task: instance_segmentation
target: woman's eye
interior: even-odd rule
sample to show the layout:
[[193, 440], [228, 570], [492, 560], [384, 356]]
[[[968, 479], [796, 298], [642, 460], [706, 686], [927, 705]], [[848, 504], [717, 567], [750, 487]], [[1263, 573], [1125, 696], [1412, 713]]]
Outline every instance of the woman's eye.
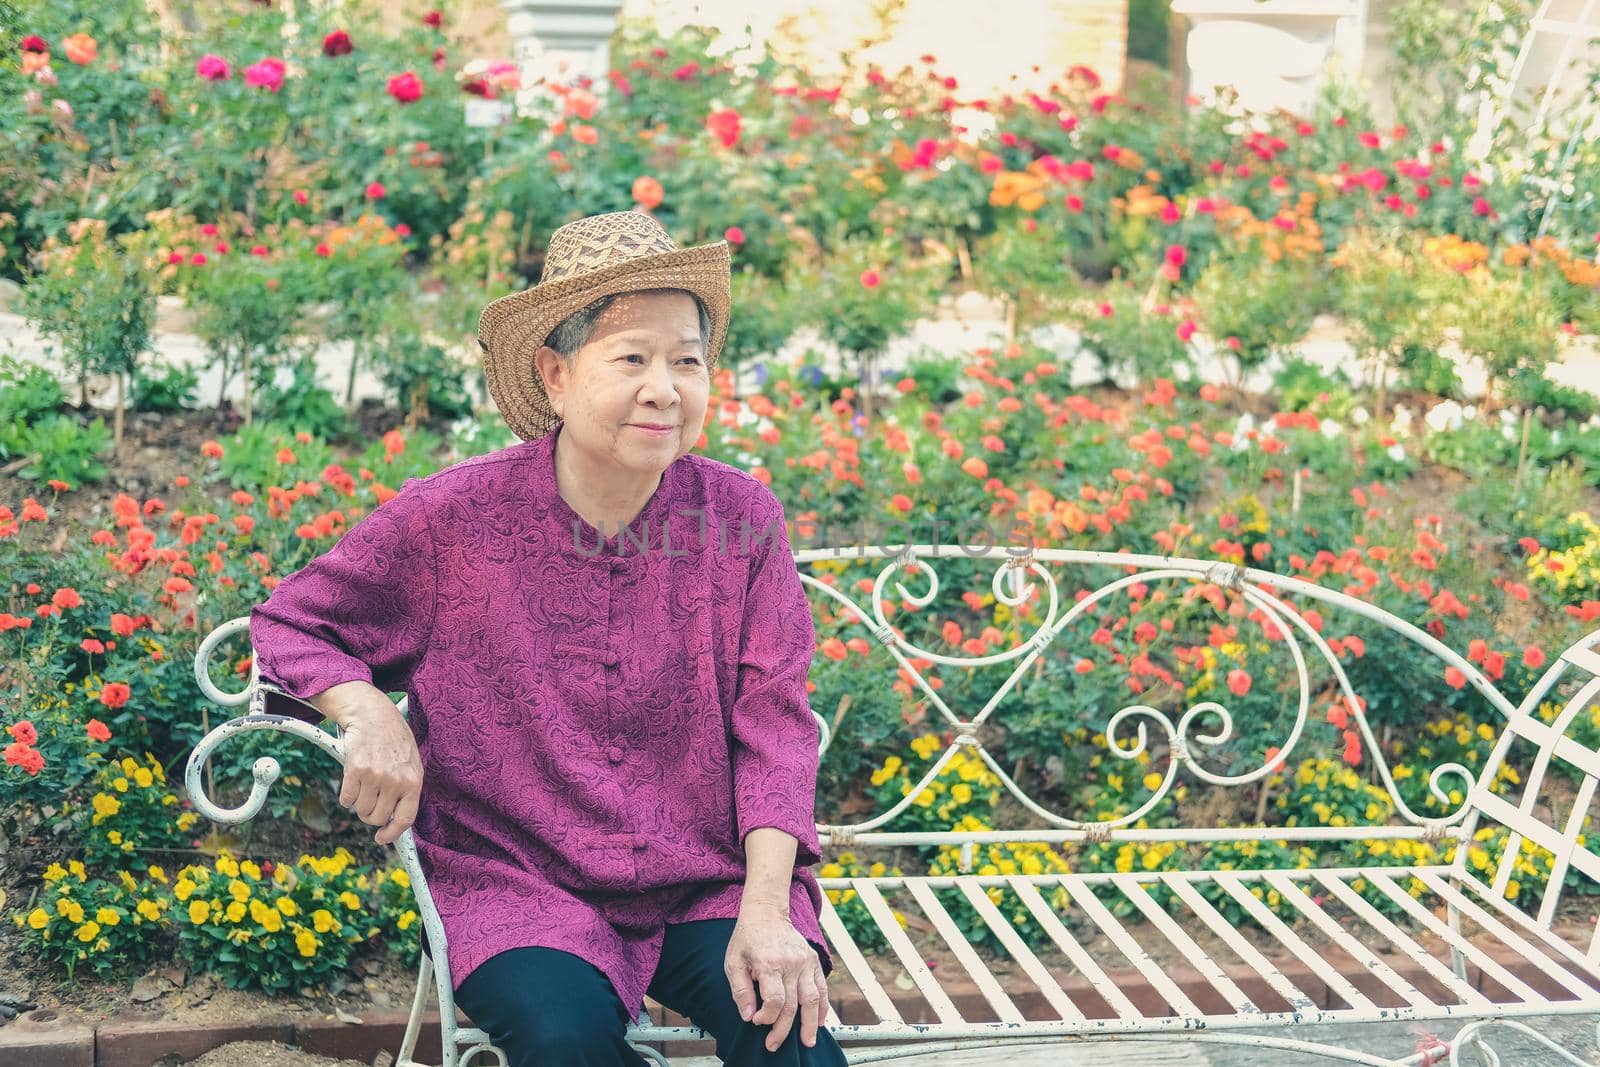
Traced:
[[699, 357], [691, 356], [679, 361], [682, 362], [692, 364], [698, 364], [700, 361]]

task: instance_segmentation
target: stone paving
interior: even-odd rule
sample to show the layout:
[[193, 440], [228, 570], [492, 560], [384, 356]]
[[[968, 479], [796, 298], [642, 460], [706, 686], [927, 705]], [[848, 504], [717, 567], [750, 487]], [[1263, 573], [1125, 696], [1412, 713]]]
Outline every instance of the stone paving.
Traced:
[[[1007, 1067], [1274, 1067], [1337, 1061], [1297, 1051], [1172, 1038], [1155, 1041], [1149, 1039], [988, 1047], [954, 1051], [931, 1052], [886, 1061], [901, 1067], [990, 1067], [1002, 1059]], [[1229, 1031], [1233, 1034], [1305, 1040], [1397, 1059], [1414, 1055], [1424, 1034], [1453, 1035], [1460, 1027], [1453, 1023], [1357, 1024], [1314, 1025], [1292, 1030], [1281, 1027]], [[1588, 1063], [1600, 1064], [1596, 1035], [1600, 1016], [1546, 1016], [1516, 1020]], [[1547, 1047], [1509, 1027], [1491, 1026], [1480, 1032], [1504, 1067], [1548, 1067], [1558, 1062]], [[716, 1067], [721, 1062], [713, 1056], [673, 1057], [672, 1067]], [[1480, 1063], [1475, 1053], [1464, 1049], [1460, 1062], [1470, 1065]]]
[[[971, 292], [958, 300], [944, 299], [935, 318], [919, 321], [909, 335], [895, 340], [879, 361], [880, 373], [899, 373], [910, 360], [925, 354], [953, 355], [1003, 343], [1004, 329], [996, 304]], [[161, 297], [158, 306], [155, 358], [161, 362], [201, 368], [197, 395], [202, 406], [212, 406], [218, 401], [220, 380], [216, 370], [205, 369], [206, 355], [200, 340], [187, 331], [190, 320], [187, 310], [175, 298]], [[51, 349], [16, 312], [18, 290], [14, 284], [0, 280], [0, 354], [61, 369]], [[1563, 360], [1548, 369], [1548, 378], [1600, 396], [1600, 344], [1592, 337], [1566, 338]], [[1356, 368], [1353, 351], [1334, 318], [1319, 316], [1297, 353], [1326, 371]], [[1099, 380], [1097, 361], [1081, 352], [1075, 331], [1054, 325], [1035, 331], [1034, 340], [1068, 366], [1072, 385], [1091, 384]], [[343, 400], [352, 348], [349, 343], [324, 343], [316, 348], [318, 381]], [[840, 373], [847, 361], [809, 329], [796, 334], [778, 356], [780, 363], [802, 359], [809, 353], [831, 374]], [[1197, 373], [1203, 381], [1226, 382], [1224, 366], [1197, 334]], [[1482, 396], [1486, 378], [1480, 365], [1469, 361], [1456, 364], [1468, 400]], [[356, 375], [356, 401], [385, 396], [381, 383], [369, 370]], [[115, 400], [111, 381], [90, 379], [90, 404], [109, 411]], [[1262, 391], [1271, 387], [1271, 367], [1251, 373], [1243, 383], [1248, 390]], [[746, 368], [739, 392], [758, 389], [754, 368]], [[237, 375], [227, 394], [238, 402], [240, 386]], [[481, 404], [490, 402], [481, 389], [481, 376], [476, 376]]]

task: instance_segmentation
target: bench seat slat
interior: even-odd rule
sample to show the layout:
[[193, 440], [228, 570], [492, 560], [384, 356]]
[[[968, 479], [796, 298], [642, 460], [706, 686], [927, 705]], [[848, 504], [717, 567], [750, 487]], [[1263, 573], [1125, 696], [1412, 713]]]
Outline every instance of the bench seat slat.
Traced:
[[875, 884], [868, 878], [855, 878], [850, 881], [910, 977], [943, 1023], [962, 1026], [966, 1022], [930, 971], [921, 955], [907, 937]]
[[1139, 877], [1131, 874], [1118, 879], [1116, 884], [1144, 915], [1148, 921], [1170, 941], [1223, 996], [1238, 1014], [1257, 1014], [1260, 1010], [1226, 974], [1219, 963], [1201, 948], [1162, 907], [1158, 905], [1139, 882]]
[[1334, 992], [1355, 1010], [1377, 1012], [1377, 1006], [1359, 991], [1317, 952], [1313, 950], [1261, 901], [1254, 897], [1235, 873], [1218, 871], [1213, 879], [1282, 945], [1287, 948]]
[[[1529, 962], [1581, 999], [1600, 1000], [1600, 991], [1588, 985], [1520, 936], [1526, 934], [1544, 942], [1546, 946], [1566, 956], [1585, 973], [1594, 974], [1593, 970], [1571, 946], [1554, 935], [1529, 925], [1524, 917], [1513, 914], [1505, 916], [1518, 927], [1515, 931], [1471, 900], [1458, 888], [1430, 872], [1418, 874], [1436, 893], [1524, 957]], [[1510, 906], [1499, 900], [1473, 879], [1462, 879], [1463, 884], [1472, 887], [1477, 895], [1494, 907], [1510, 910]]]
[[1089, 979], [1097, 991], [1122, 1020], [1140, 1020], [1144, 1015], [1115, 985], [1067, 928], [1031, 882], [1024, 880], [1019, 876], [1011, 876], [1010, 885], [1036, 920], [1079, 971]]
[[1458, 975], [1381, 913], [1351, 886], [1338, 878], [1319, 875], [1318, 880], [1329, 892], [1423, 968], [1427, 973], [1455, 994], [1460, 1002], [1467, 1005], [1483, 1006], [1489, 1003], [1488, 999], [1461, 979]]
[[1165, 998], [1175, 1014], [1188, 1017], [1200, 1017], [1205, 1015], [1164, 972], [1160, 966], [1149, 954], [1123, 927], [1111, 912], [1094, 895], [1090, 888], [1074, 876], [1068, 875], [1060, 877], [1061, 884], [1067, 888], [1072, 900], [1101, 930], [1135, 967], [1152, 987]]
[[[1383, 868], [1371, 868], [1362, 874], [1371, 884], [1375, 885], [1413, 918], [1457, 950], [1525, 1002], [1536, 1003], [1545, 999], [1481, 949], [1459, 931], [1453, 929], [1421, 904], [1402, 886], [1389, 876], [1396, 870]], [[1414, 871], [1402, 868], [1397, 872], [1414, 876]]]
[[1196, 915], [1242, 959], [1252, 967], [1295, 1011], [1316, 1012], [1320, 1009], [1305, 992], [1297, 987], [1251, 944], [1239, 935], [1235, 929], [1189, 880], [1178, 878], [1169, 878], [1163, 875], [1162, 880], [1177, 897], [1185, 902]]
[[1382, 961], [1370, 947], [1353, 936], [1297, 885], [1293, 881], [1276, 876], [1276, 872], [1268, 872], [1263, 880], [1287, 898], [1331, 940], [1350, 955], [1370, 973], [1382, 981], [1409, 1003], [1412, 1007], [1423, 1008], [1432, 1006], [1434, 1002], [1398, 973]]
[[830, 900], [824, 893], [821, 925], [830, 945], [879, 1019], [898, 1024], [903, 1021], [887, 992], [878, 981], [871, 968], [849, 934]]
[[977, 955], [967, 938], [923, 879], [913, 878], [907, 881], [907, 889], [932, 922], [985, 998], [994, 1009], [1000, 1021], [1007, 1023], [1020, 1024], [1026, 1021], [1020, 1011], [1001, 988], [990, 970]]
[[1082, 1022], [1086, 1018], [993, 902], [981, 888], [969, 881], [962, 881], [959, 886], [968, 900], [986, 924], [1034, 983], [1051, 1006], [1065, 1020]]

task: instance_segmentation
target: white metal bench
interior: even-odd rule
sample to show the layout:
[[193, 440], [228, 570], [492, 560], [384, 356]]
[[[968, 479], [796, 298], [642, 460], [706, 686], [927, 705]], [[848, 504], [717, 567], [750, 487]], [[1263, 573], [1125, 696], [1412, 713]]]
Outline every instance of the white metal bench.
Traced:
[[[926, 545], [798, 552], [803, 578], [853, 626], [863, 626], [923, 694], [955, 741], [930, 764], [918, 787], [931, 783], [959, 751], [979, 759], [1039, 824], [1011, 830], [912, 832], [888, 828], [911, 805], [917, 787], [893, 807], [854, 823], [818, 824], [825, 855], [879, 846], [954, 846], [967, 873], [976, 847], [993, 843], [1170, 842], [1467, 842], [1487, 827], [1509, 834], [1491, 877], [1480, 875], [1461, 846], [1450, 864], [1046, 874], [822, 878], [823, 889], [857, 894], [904, 974], [886, 986], [829, 902], [822, 923], [838, 963], [831, 982], [853, 981], [871, 1012], [871, 1021], [843, 1023], [831, 1008], [826, 1021], [855, 1064], [989, 1044], [1098, 1039], [1218, 1042], [1276, 1048], [1371, 1064], [1424, 1062], [1427, 1052], [1395, 1060], [1312, 1041], [1285, 1029], [1319, 1022], [1457, 1022], [1428, 1063], [1473, 1047], [1494, 1061], [1481, 1030], [1490, 1023], [1514, 1029], [1549, 1052], [1542, 1062], [1587, 1063], [1516, 1017], [1600, 1014], [1600, 930], [1575, 942], [1556, 930], [1557, 908], [1569, 877], [1600, 885], [1600, 859], [1578, 843], [1600, 780], [1600, 753], [1572, 736], [1591, 706], [1600, 706], [1600, 630], [1567, 647], [1519, 705], [1503, 696], [1477, 666], [1423, 630], [1363, 601], [1300, 579], [1215, 561], [1131, 554]], [[1161, 784], [1137, 810], [1101, 823], [1081, 821], [1043, 807], [1027, 795], [985, 747], [985, 729], [1014, 685], [1062, 632], [1098, 603], [1136, 583], [1200, 583], [1204, 593], [1238, 597], [1275, 627], [1298, 679], [1297, 711], [1276, 752], [1237, 774], [1208, 768], [1204, 757], [1234, 736], [1233, 718], [1223, 704], [1207, 699], [1173, 718], [1146, 703], [1124, 706], [1105, 721], [1106, 755], [1131, 762], [1160, 742], [1169, 754]], [[1447, 762], [1433, 768], [1427, 786], [1448, 812], [1431, 820], [1406, 805], [1338, 657], [1286, 595], [1361, 615], [1457, 670], [1506, 721], [1482, 770]], [[1335, 683], [1362, 751], [1403, 821], [1400, 825], [1149, 828], [1140, 821], [1170, 799], [1180, 774], [1220, 788], [1258, 782], [1293, 754], [1308, 723], [1314, 659]], [[1011, 650], [955, 658], [909, 644], [888, 623], [884, 592], [924, 608], [938, 596], [940, 560], [974, 560], [999, 602], [1018, 607], [1038, 593], [1033, 635]], [[238, 734], [265, 729], [303, 738], [342, 761], [339, 737], [299, 720], [263, 713], [266, 690], [253, 670], [245, 690], [227, 694], [212, 683], [207, 666], [222, 642], [248, 628], [244, 617], [221, 625], [203, 641], [196, 659], [196, 680], [210, 701], [250, 711], [211, 730], [192, 752], [187, 787], [197, 811], [220, 823], [242, 823], [258, 814], [279, 771], [275, 759], [257, 759], [250, 797], [237, 808], [220, 809], [205, 792], [201, 774], [213, 750]], [[457, 1026], [443, 932], [409, 830], [396, 843], [437, 961], [424, 955], [398, 1067], [420, 1067], [412, 1057], [431, 988], [440, 1006], [444, 1067], [506, 1061], [482, 1030]], [[913, 660], [960, 668], [1006, 663], [1015, 667], [981, 708], [951, 708]], [[972, 947], [936, 893], [960, 892], [1015, 963], [1005, 987]], [[1027, 945], [984, 891], [996, 887], [1015, 896], [1079, 976], [1070, 984]], [[837, 559], [874, 560], [877, 571], [867, 603], [809, 572], [808, 563]], [[1519, 856], [1535, 851], [1550, 864], [1548, 885], [1533, 915], [1506, 900]], [[941, 941], [964, 975], [935, 974], [890, 905], [891, 896], [922, 912], [918, 932]], [[705, 1037], [697, 1028], [659, 1025], [642, 1012], [628, 1036], [643, 1056], [665, 1065], [666, 1058], [645, 1044]], [[1064, 567], [1114, 569], [1121, 574], [1075, 602], [1062, 595], [1057, 573]], [[1550, 812], [1546, 786], [1553, 763], [1578, 776], [1570, 812]], [[1525, 756], [1519, 804], [1494, 788], [1514, 746]], [[1245, 936], [1225, 918], [1216, 900], [1235, 904], [1260, 924], [1260, 936]], [[1299, 918], [1285, 923], [1252, 890], [1291, 903]], [[980, 1007], [958, 1009], [953, 984], [981, 993]], [[1189, 977], [1170, 975], [1157, 957], [1185, 959]], [[1304, 988], [1307, 973], [1321, 983], [1326, 1004]], [[1561, 708], [1550, 722], [1535, 713], [1550, 699]], [[1046, 901], [1059, 887], [1069, 895], [1066, 909]], [[1368, 901], [1368, 886], [1378, 890], [1390, 916]], [[1129, 982], [1155, 993], [1136, 1004]], [[828, 723], [818, 716], [824, 753], [831, 740]], [[1022, 1007], [1021, 977], [1033, 990]]]

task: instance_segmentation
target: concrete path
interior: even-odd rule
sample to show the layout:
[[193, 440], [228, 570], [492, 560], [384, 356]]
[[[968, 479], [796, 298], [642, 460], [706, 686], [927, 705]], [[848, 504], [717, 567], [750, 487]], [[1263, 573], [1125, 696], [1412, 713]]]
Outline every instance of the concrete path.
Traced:
[[[957, 301], [947, 298], [934, 318], [919, 321], [909, 335], [895, 340], [879, 362], [882, 373], [902, 371], [914, 357], [933, 354], [949, 356], [1003, 343], [1004, 329], [997, 304], [972, 293]], [[161, 362], [200, 368], [198, 397], [202, 406], [213, 406], [219, 398], [219, 373], [205, 367], [208, 358], [199, 339], [187, 331], [189, 314], [175, 298], [159, 299], [155, 359]], [[61, 371], [61, 364], [52, 349], [17, 313], [17, 288], [8, 282], [0, 282], [0, 353]], [[1563, 361], [1548, 368], [1550, 379], [1600, 395], [1600, 346], [1593, 337], [1567, 338]], [[1319, 317], [1299, 349], [1300, 356], [1327, 371], [1356, 369], [1353, 352], [1334, 318]], [[1075, 330], [1053, 325], [1035, 331], [1034, 339], [1066, 366], [1073, 386], [1099, 381], [1098, 362], [1083, 353]], [[810, 356], [832, 374], [854, 369], [852, 362], [821, 340], [813, 329], [799, 332], [777, 357], [785, 365]], [[350, 343], [322, 344], [316, 348], [318, 380], [343, 400], [352, 349]], [[1202, 336], [1196, 335], [1198, 374], [1202, 381], [1223, 383], [1229, 379], [1224, 367]], [[1457, 361], [1466, 398], [1481, 397], [1485, 382], [1484, 370], [1476, 362]], [[110, 411], [115, 399], [111, 381], [90, 380], [90, 404]], [[364, 370], [356, 377], [356, 400], [385, 395], [375, 375]], [[1258, 392], [1271, 388], [1272, 366], [1246, 377], [1245, 388]], [[481, 404], [489, 403], [480, 374], [468, 376]], [[741, 382], [741, 393], [758, 389], [753, 369], [747, 368]], [[237, 401], [241, 393], [237, 375], [227, 394]]]
[[[1008, 1067], [1275, 1067], [1339, 1062], [1300, 1051], [1246, 1046], [1175, 1037], [1159, 1041], [1132, 1040], [1004, 1046], [926, 1053], [886, 1061], [907, 1067], [989, 1067], [1001, 1061]], [[1233, 1031], [1229, 1034], [1305, 1040], [1397, 1059], [1414, 1055], [1424, 1034], [1452, 1035], [1461, 1028], [1458, 1024], [1369, 1023], [1310, 1026], [1293, 1030], [1280, 1027]], [[1595, 1032], [1600, 1016], [1550, 1016], [1516, 1020], [1587, 1063], [1600, 1064]], [[1553, 1067], [1559, 1062], [1549, 1048], [1509, 1027], [1493, 1025], [1480, 1032], [1504, 1067]], [[673, 1067], [717, 1067], [721, 1062], [714, 1057], [673, 1058]], [[1478, 1056], [1469, 1049], [1462, 1052], [1462, 1064], [1479, 1064]]]

